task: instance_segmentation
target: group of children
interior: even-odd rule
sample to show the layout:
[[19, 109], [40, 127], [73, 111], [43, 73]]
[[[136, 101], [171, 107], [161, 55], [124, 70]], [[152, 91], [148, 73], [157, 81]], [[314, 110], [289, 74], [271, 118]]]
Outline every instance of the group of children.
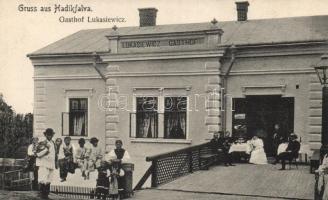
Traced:
[[[122, 188], [124, 183], [124, 172], [122, 168], [122, 162], [129, 162], [130, 157], [127, 151], [121, 147], [123, 144], [121, 140], [116, 140], [115, 145], [116, 148], [104, 155], [102, 150], [98, 145], [99, 140], [95, 137], [90, 139], [90, 146], [86, 145], [86, 142], [84, 138], [80, 138], [78, 141], [79, 146], [75, 149], [71, 143], [71, 137], [65, 137], [63, 143], [61, 138], [57, 138], [54, 143], [55, 149], [55, 165], [57, 169], [59, 168], [61, 182], [65, 182], [69, 172], [70, 173], [75, 173], [75, 168], [80, 168], [82, 176], [85, 180], [89, 179], [90, 172], [98, 170], [98, 174], [96, 194], [97, 198], [105, 198], [109, 195], [115, 199], [119, 193], [119, 188]], [[29, 160], [28, 167], [34, 171], [34, 176], [37, 176], [37, 168], [35, 165], [35, 153], [41, 145], [37, 138], [33, 138], [31, 144], [28, 149]]]

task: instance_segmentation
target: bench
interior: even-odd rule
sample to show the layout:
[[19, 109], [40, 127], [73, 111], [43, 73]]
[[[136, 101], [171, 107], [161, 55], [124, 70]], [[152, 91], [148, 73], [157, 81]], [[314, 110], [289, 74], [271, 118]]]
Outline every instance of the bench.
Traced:
[[203, 170], [207, 170], [209, 169], [209, 165], [210, 167], [216, 160], [217, 159], [217, 155], [216, 154], [208, 153], [206, 154], [204, 154], [200, 155], [200, 169]]
[[320, 151], [318, 150], [314, 150], [314, 151], [311, 157], [310, 162], [310, 173], [314, 173], [317, 168], [318, 170], [320, 163]]

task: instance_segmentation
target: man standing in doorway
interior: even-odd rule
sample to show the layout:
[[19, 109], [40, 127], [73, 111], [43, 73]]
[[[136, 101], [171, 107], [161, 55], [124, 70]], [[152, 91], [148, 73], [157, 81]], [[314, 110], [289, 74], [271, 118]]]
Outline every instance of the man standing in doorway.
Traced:
[[55, 167], [55, 145], [52, 139], [55, 133], [52, 128], [47, 128], [44, 133], [45, 139], [38, 144], [38, 149], [39, 149], [36, 154], [37, 158], [36, 159], [36, 164], [39, 168], [38, 173], [38, 177], [40, 190], [40, 194], [42, 199], [48, 199], [48, 196], [50, 192], [50, 186], [52, 179]]
[[277, 151], [279, 146], [285, 139], [285, 135], [283, 134], [279, 124], [275, 124], [274, 126], [273, 137], [273, 152], [274, 156], [277, 156]]

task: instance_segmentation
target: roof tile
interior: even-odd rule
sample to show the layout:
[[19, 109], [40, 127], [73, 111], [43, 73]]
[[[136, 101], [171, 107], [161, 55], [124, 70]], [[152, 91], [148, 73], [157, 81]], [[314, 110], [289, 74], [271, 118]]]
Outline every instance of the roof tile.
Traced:
[[[228, 45], [233, 44], [237, 45], [248, 44], [271, 43], [279, 43], [290, 42], [307, 41], [328, 40], [328, 15], [323, 16], [310, 16], [304, 17], [282, 18], [270, 19], [250, 20], [241, 22], [237, 21], [226, 21], [217, 23], [224, 32], [221, 41], [223, 45]], [[110, 34], [112, 30], [110, 27], [105, 29], [92, 29], [82, 30], [75, 33], [34, 52], [31, 55], [81, 53], [104, 52], [109, 52], [109, 42], [105, 36]], [[211, 23], [206, 23], [175, 24], [169, 25], [159, 25], [151, 27], [126, 27], [118, 28], [119, 35], [155, 34], [164, 33], [194, 31], [209, 30], [211, 27]]]

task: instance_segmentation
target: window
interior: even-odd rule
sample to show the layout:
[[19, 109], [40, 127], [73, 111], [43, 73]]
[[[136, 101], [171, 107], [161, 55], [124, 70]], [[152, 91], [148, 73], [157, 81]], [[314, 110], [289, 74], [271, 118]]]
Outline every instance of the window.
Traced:
[[88, 134], [88, 99], [86, 98], [70, 98], [69, 101], [69, 135], [72, 136], [87, 136]]
[[173, 139], [186, 139], [186, 110], [187, 101], [186, 97], [165, 97], [164, 116], [164, 138]]
[[158, 106], [158, 98], [156, 97], [137, 97], [136, 101], [137, 105], [136, 122], [136, 129], [137, 129], [136, 133], [136, 137], [139, 138], [157, 138], [158, 136], [158, 112], [157, 114]]
[[187, 121], [187, 97], [162, 97], [136, 97], [136, 108], [135, 119], [132, 120], [136, 122], [135, 127], [135, 133], [131, 135], [133, 135], [138, 138], [154, 138], [177, 139], [186, 139]]

